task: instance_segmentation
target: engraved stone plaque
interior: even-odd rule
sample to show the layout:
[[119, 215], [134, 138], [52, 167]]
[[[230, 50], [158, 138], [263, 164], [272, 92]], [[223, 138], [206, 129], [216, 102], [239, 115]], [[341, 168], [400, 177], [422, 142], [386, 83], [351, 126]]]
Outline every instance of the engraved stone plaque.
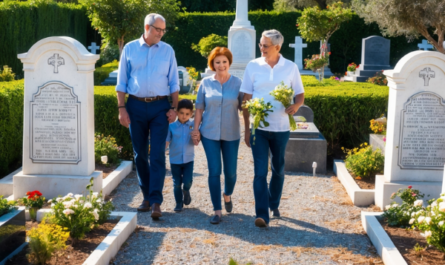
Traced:
[[240, 31], [235, 33], [233, 37], [232, 52], [233, 53], [234, 61], [245, 60], [250, 60], [250, 55], [252, 44], [252, 40], [250, 36], [247, 32]]
[[33, 163], [59, 163], [77, 164], [81, 159], [80, 145], [81, 140], [80, 135], [80, 103], [72, 88], [61, 82], [55, 81], [51, 81], [38, 88], [38, 91], [33, 95], [30, 104], [30, 158]]
[[445, 105], [442, 97], [432, 92], [421, 92], [410, 97], [405, 104], [401, 114], [401, 130], [399, 150], [399, 159], [398, 163], [401, 169], [420, 169], [443, 170], [445, 162]]

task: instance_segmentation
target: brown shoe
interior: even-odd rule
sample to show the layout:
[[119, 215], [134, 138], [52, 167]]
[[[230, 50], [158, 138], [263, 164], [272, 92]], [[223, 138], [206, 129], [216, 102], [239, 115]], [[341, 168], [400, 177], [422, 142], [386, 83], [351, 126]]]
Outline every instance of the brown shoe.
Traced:
[[148, 200], [146, 201], [145, 199], [137, 209], [137, 211], [142, 212], [147, 212], [151, 210], [151, 208]]
[[152, 208], [152, 213], [151, 215], [152, 219], [157, 220], [160, 218], [158, 217], [162, 217], [162, 213], [161, 211], [160, 204], [156, 203], [153, 203]]
[[255, 222], [255, 226], [262, 228], [264, 228], [268, 227], [268, 226], [264, 219], [260, 218], [256, 218]]

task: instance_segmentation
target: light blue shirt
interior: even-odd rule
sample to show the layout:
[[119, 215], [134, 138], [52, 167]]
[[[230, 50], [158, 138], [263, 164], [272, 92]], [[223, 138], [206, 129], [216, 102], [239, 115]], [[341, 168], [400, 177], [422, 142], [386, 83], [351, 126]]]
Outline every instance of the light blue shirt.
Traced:
[[170, 143], [169, 148], [170, 164], [182, 164], [190, 162], [194, 160], [194, 146], [193, 141], [191, 137], [191, 132], [193, 131], [194, 123], [191, 119], [183, 124], [178, 120], [169, 125], [169, 128], [166, 141]]
[[195, 105], [195, 108], [204, 110], [200, 129], [200, 133], [206, 138], [213, 140], [219, 140], [232, 141], [240, 139], [240, 128], [239, 115], [238, 111], [241, 110], [242, 99], [243, 95], [240, 93], [241, 79], [232, 75], [227, 82], [222, 85], [213, 75], [202, 79], [199, 89]]
[[174, 51], [172, 47], [164, 42], [160, 42], [151, 46], [147, 45], [142, 36], [141, 38], [133, 41], [126, 44], [122, 52], [118, 72], [116, 91], [127, 93], [139, 97], [144, 97], [167, 96], [179, 90], [179, 80], [176, 60]]

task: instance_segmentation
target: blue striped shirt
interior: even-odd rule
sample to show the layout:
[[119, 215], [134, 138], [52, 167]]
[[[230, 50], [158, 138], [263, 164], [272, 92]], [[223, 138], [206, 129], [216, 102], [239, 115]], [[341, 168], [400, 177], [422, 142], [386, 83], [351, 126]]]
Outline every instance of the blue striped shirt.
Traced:
[[167, 96], [179, 90], [179, 79], [176, 60], [174, 51], [172, 47], [164, 42], [160, 42], [149, 47], [142, 36], [138, 39], [126, 44], [122, 52], [118, 72], [116, 91], [130, 94], [139, 97]]

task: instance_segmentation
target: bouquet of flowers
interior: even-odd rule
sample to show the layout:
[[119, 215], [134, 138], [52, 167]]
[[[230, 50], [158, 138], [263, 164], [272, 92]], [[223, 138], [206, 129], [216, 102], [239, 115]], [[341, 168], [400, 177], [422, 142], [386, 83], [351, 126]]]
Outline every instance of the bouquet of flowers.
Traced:
[[[289, 107], [291, 105], [294, 92], [294, 90], [293, 89], [286, 86], [283, 81], [274, 89], [274, 90], [269, 93], [274, 97], [274, 99], [282, 103], [285, 108]], [[290, 125], [290, 129], [293, 131], [297, 129], [297, 126], [292, 114], [288, 114], [289, 118]]]
[[326, 55], [328, 56], [321, 56], [317, 54], [311, 56], [313, 57], [311, 58], [304, 59], [305, 65], [305, 69], [310, 69], [314, 72], [315, 72], [319, 69], [327, 65], [329, 61], [329, 58], [330, 52]]
[[[256, 99], [251, 99], [243, 104], [243, 108], [247, 109], [249, 113], [253, 116], [253, 124], [252, 133], [253, 137], [255, 134], [255, 130], [259, 127], [263, 128], [260, 123], [262, 122], [264, 126], [265, 127], [269, 126], [269, 123], [265, 121], [265, 117], [269, 116], [268, 115], [268, 112], [273, 112], [271, 103], [269, 101], [266, 105], [263, 98], [259, 99], [260, 98], [254, 98]], [[254, 136], [254, 140], [255, 142], [255, 138]]]
[[43, 205], [45, 201], [45, 197], [42, 196], [42, 193], [37, 190], [33, 191], [29, 191], [27, 192], [25, 197], [23, 197], [20, 201], [23, 205], [29, 208], [38, 208], [38, 209], [42, 208]]
[[347, 71], [352, 72], [353, 72], [360, 66], [358, 65], [357, 65], [353, 62], [347, 66]]

